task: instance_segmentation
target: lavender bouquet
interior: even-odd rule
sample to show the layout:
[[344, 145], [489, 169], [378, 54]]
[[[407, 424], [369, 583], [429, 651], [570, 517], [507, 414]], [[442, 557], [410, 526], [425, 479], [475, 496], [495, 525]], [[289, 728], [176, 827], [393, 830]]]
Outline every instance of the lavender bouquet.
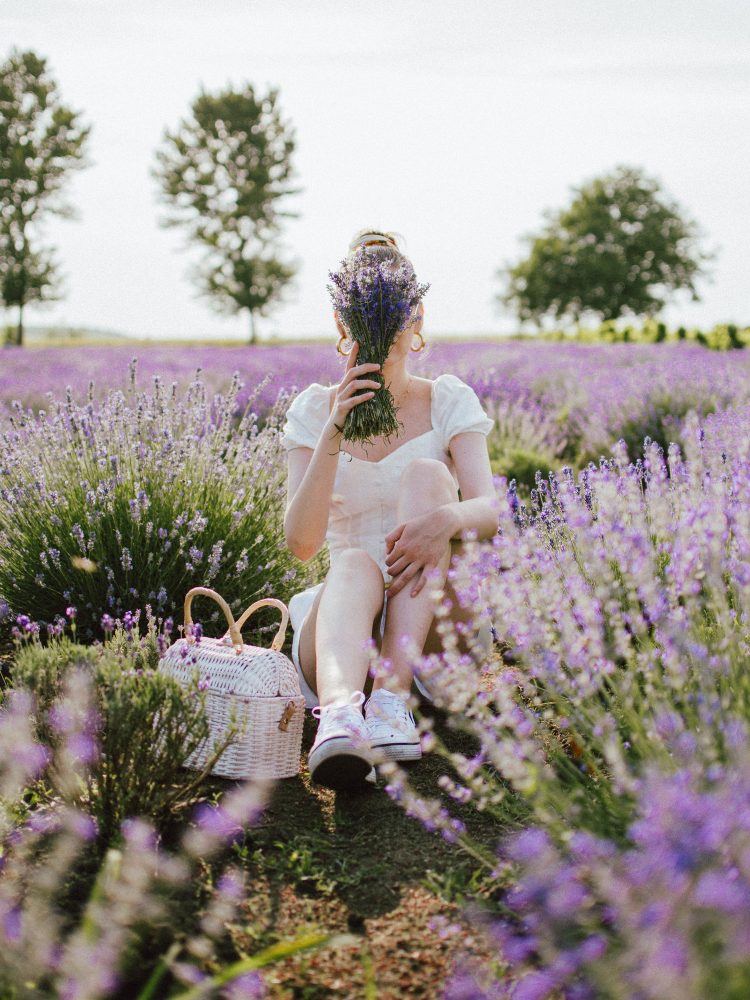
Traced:
[[[430, 285], [418, 283], [412, 266], [408, 260], [396, 252], [366, 245], [344, 259], [338, 272], [328, 272], [332, 283], [327, 286], [333, 304], [351, 338], [359, 344], [358, 364], [376, 362], [382, 365], [399, 333], [415, 320], [418, 304]], [[382, 384], [371, 399], [354, 407], [348, 414], [344, 424], [343, 440], [372, 443], [372, 438], [381, 436], [387, 441], [401, 429], [392, 396], [380, 372], [366, 375]]]

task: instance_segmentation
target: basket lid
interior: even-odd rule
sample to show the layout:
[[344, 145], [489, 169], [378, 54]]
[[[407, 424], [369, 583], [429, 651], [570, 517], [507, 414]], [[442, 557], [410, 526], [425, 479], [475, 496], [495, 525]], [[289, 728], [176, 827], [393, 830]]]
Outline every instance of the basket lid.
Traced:
[[301, 692], [296, 668], [289, 658], [280, 651], [245, 644], [239, 654], [234, 649], [230, 638], [227, 642], [221, 639], [202, 636], [199, 641], [190, 643], [184, 638], [180, 638], [167, 648], [160, 662], [160, 669], [166, 670], [184, 682], [190, 680], [197, 666], [201, 678], [212, 692], [254, 697], [298, 696]]

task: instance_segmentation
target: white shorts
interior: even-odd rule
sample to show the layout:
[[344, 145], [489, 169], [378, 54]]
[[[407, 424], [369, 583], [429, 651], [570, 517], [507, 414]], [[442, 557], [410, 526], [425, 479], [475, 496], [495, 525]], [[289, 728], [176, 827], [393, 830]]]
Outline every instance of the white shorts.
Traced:
[[[301, 691], [305, 699], [306, 708], [311, 709], [319, 705], [317, 694], [308, 685], [301, 668], [299, 658], [299, 648], [300, 632], [306, 618], [313, 605], [317, 594], [323, 586], [324, 581], [321, 582], [293, 596], [290, 600], [288, 606], [290, 623], [293, 630], [292, 648], [291, 652], [293, 661], [298, 673]], [[491, 625], [483, 622], [480, 626], [478, 633], [489, 649], [491, 643]], [[388, 594], [386, 589], [384, 601], [379, 623], [379, 634], [382, 642], [384, 632]], [[428, 691], [418, 677], [414, 676], [414, 683], [421, 695], [428, 701], [432, 700]]]

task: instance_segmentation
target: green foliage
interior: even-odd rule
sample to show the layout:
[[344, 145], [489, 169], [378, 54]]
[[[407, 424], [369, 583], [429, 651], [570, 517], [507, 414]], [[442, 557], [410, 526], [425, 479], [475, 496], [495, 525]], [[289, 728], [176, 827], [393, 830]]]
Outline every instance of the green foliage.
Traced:
[[518, 487], [523, 491], [533, 488], [537, 469], [544, 473], [558, 465], [561, 458], [573, 447], [564, 416], [551, 413], [549, 407], [542, 405], [533, 396], [529, 396], [521, 406], [506, 399], [484, 401], [494, 421], [494, 425], [487, 439], [488, 450], [493, 474], [506, 476], [509, 482], [515, 479]]
[[[117, 838], [122, 822], [130, 816], [148, 817], [157, 829], [163, 829], [191, 804], [204, 776], [183, 768], [182, 763], [209, 735], [204, 693], [197, 688], [197, 676], [185, 689], [174, 679], [154, 669], [155, 621], [151, 618], [148, 636], [138, 642], [121, 627], [105, 645], [83, 647], [66, 636], [55, 638], [45, 648], [37, 639], [20, 648], [11, 671], [12, 686], [33, 692], [36, 702], [36, 729], [38, 739], [53, 751], [52, 760], [66, 751], [66, 731], [72, 723], [55, 710], [72, 682], [82, 673], [94, 691], [94, 703], [87, 706], [79, 688], [77, 709], [84, 715], [83, 737], [76, 737], [76, 750], [92, 757], [78, 790], [66, 789], [68, 800], [80, 806], [96, 819], [102, 849]], [[47, 776], [55, 792], [55, 766]], [[229, 742], [214, 748], [214, 760]]]
[[546, 454], [519, 448], [510, 447], [491, 459], [491, 465], [493, 474], [506, 476], [509, 482], [515, 479], [519, 487], [523, 487], [529, 490], [533, 488], [535, 483], [535, 476], [538, 469], [544, 475], [557, 464], [554, 458]]
[[575, 341], [585, 343], [655, 343], [694, 342], [713, 350], [720, 351], [743, 348], [750, 345], [750, 327], [741, 328], [734, 324], [718, 324], [706, 331], [682, 326], [675, 329], [668, 328], [665, 323], [649, 317], [639, 326], [609, 320], [593, 327], [580, 326], [572, 331], [557, 330], [548, 331], [541, 335], [541, 339], [553, 341]]
[[684, 289], [697, 301], [696, 283], [711, 255], [698, 248], [698, 227], [662, 190], [659, 182], [637, 169], [623, 166], [606, 175], [592, 180], [573, 190], [574, 198], [564, 210], [546, 212], [546, 224], [540, 234], [527, 236], [528, 256], [499, 273], [507, 284], [498, 301], [513, 309], [522, 322], [530, 321], [540, 325], [547, 316], [562, 322], [577, 322], [588, 313], [609, 321], [626, 314], [651, 316], [660, 312], [673, 292]]
[[17, 306], [20, 311], [15, 343], [23, 343], [23, 308], [27, 303], [51, 301], [59, 298], [59, 278], [52, 248], [38, 246], [35, 230], [48, 213], [70, 219], [75, 218], [74, 210], [61, 198], [61, 191], [70, 171], [86, 166], [84, 150], [91, 128], [81, 124], [79, 113], [62, 104], [57, 87], [47, 68], [46, 60], [32, 52], [14, 50], [0, 69], [0, 299], [7, 307]]
[[[732, 324], [720, 324], [711, 329], [707, 335], [707, 346], [712, 349], [717, 350], [724, 350], [739, 349], [745, 346], [747, 340], [742, 337], [736, 325]], [[745, 336], [746, 338], [748, 333], [746, 329]]]
[[[259, 431], [250, 399], [239, 424], [234, 415], [241, 383], [236, 375], [227, 396], [209, 401], [205, 384], [198, 377], [183, 398], [164, 392], [156, 376], [152, 393], [136, 392], [134, 364], [127, 393], [111, 392], [100, 408], [55, 402], [53, 414], [11, 418], [11, 430], [0, 438], [5, 488], [0, 499], [0, 593], [13, 611], [50, 624], [72, 604], [76, 609], [79, 639], [103, 638], [102, 614], [119, 617], [150, 602], [156, 613], [182, 623], [184, 595], [191, 587], [217, 585], [236, 618], [253, 600], [270, 595], [285, 600], [320, 571], [322, 555], [303, 566], [289, 552], [284, 540], [285, 469], [278, 427], [282, 400]], [[202, 597], [194, 606], [193, 617], [224, 631], [227, 624], [217, 604]], [[277, 627], [279, 612], [262, 609], [248, 624], [248, 641], [264, 642], [261, 631]]]
[[292, 172], [291, 157], [295, 146], [292, 128], [282, 120], [277, 104], [278, 90], [271, 88], [265, 96], [257, 95], [249, 83], [240, 91], [228, 89], [212, 95], [202, 91], [192, 104], [191, 117], [181, 122], [175, 132], [164, 131], [164, 145], [157, 153], [157, 165], [152, 172], [171, 211], [163, 221], [164, 226], [184, 226], [192, 240], [207, 251], [201, 263], [191, 271], [201, 292], [221, 311], [234, 314], [247, 309], [250, 319], [251, 343], [255, 343], [255, 314], [265, 315], [294, 275], [297, 266], [281, 261], [276, 244], [282, 218], [297, 214], [281, 208], [286, 197], [301, 190], [287, 185]]

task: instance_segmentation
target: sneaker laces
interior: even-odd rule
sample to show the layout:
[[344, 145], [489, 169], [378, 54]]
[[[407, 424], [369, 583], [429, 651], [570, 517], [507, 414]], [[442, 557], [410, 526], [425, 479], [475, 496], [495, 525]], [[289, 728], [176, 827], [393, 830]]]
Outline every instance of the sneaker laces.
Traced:
[[386, 722], [393, 722], [409, 727], [415, 725], [413, 716], [408, 706], [399, 694], [384, 689], [378, 689], [369, 699], [366, 710], [367, 719], [372, 718]]
[[365, 694], [361, 691], [355, 691], [344, 701], [335, 702], [322, 706], [315, 706], [312, 710], [313, 716], [320, 721], [321, 725], [351, 722], [351, 710], [361, 707], [365, 700]]

